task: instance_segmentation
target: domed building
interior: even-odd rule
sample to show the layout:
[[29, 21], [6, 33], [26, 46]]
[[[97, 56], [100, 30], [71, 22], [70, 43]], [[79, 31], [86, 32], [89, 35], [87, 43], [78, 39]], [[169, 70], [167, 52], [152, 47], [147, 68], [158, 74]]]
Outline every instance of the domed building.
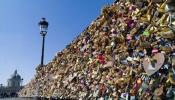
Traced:
[[21, 87], [22, 80], [23, 80], [19, 74], [18, 75], [17, 70], [15, 70], [15, 71], [12, 75], [10, 79], [8, 79], [8, 87], [12, 87], [19, 88]]
[[22, 87], [22, 83], [23, 79], [21, 77], [17, 72], [17, 70], [15, 70], [13, 74], [11, 76], [7, 81], [8, 82], [7, 86], [2, 86], [1, 84], [0, 89], [0, 97], [16, 97], [18, 93], [18, 92]]

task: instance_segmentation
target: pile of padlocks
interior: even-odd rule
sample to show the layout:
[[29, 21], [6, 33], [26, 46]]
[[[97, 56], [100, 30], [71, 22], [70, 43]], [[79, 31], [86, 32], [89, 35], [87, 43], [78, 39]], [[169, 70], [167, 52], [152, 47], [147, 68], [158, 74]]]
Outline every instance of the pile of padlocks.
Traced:
[[56, 55], [52, 61], [45, 66], [37, 68], [37, 73], [34, 79], [24, 87], [19, 94], [20, 96], [27, 97], [33, 96], [48, 97], [60, 98], [83, 99], [94, 99], [99, 98], [102, 100], [115, 99], [124, 100], [122, 99], [141, 100], [175, 100], [175, 1], [171, 0], [132, 0], [130, 1], [124, 0], [116, 1], [111, 5], [105, 6], [102, 10], [100, 16], [94, 21], [74, 40], [63, 50]]

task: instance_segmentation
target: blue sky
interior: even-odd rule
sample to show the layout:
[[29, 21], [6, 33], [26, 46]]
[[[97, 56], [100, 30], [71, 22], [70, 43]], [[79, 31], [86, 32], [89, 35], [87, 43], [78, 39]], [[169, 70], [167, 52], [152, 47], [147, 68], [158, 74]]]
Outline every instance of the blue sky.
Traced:
[[24, 78], [23, 84], [25, 84], [31, 80], [34, 76], [36, 66], [40, 64], [41, 48], [41, 37], [39, 31], [38, 23], [42, 17], [45, 17], [48, 22], [49, 22], [48, 33], [46, 37], [45, 52], [45, 59], [44, 63], [46, 64], [53, 59], [54, 55], [59, 51], [63, 49], [68, 44], [90, 24], [100, 13], [102, 7], [107, 4], [111, 4], [114, 0], [0, 0], [0, 83], [7, 84], [7, 80], [11, 75], [16, 68], [19, 74]]

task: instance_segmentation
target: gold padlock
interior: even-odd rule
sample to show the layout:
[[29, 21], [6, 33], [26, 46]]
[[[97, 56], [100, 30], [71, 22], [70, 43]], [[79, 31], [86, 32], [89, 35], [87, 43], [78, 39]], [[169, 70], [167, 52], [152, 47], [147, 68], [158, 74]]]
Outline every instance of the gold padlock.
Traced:
[[158, 7], [158, 11], [164, 13], [165, 11], [165, 5], [166, 7], [167, 0], [162, 4], [161, 5], [159, 9]]
[[156, 23], [157, 26], [161, 24], [165, 24], [165, 26], [167, 21], [165, 20], [168, 18], [168, 14], [166, 12]]
[[130, 32], [131, 37], [132, 36], [136, 33], [137, 33], [139, 28], [137, 27], [133, 28]]
[[175, 85], [175, 80], [173, 78], [173, 72], [169, 72], [168, 77], [167, 83], [168, 82], [172, 83], [171, 84]]

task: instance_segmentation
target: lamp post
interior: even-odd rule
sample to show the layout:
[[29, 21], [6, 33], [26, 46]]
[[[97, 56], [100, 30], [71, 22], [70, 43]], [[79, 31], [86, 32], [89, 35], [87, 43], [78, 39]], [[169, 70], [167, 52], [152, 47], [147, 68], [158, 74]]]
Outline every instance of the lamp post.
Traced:
[[49, 25], [45, 18], [42, 18], [40, 22], [38, 24], [40, 28], [40, 33], [42, 37], [42, 49], [41, 62], [41, 67], [43, 67], [44, 55], [44, 51], [45, 41], [45, 37], [47, 33], [48, 25]]

